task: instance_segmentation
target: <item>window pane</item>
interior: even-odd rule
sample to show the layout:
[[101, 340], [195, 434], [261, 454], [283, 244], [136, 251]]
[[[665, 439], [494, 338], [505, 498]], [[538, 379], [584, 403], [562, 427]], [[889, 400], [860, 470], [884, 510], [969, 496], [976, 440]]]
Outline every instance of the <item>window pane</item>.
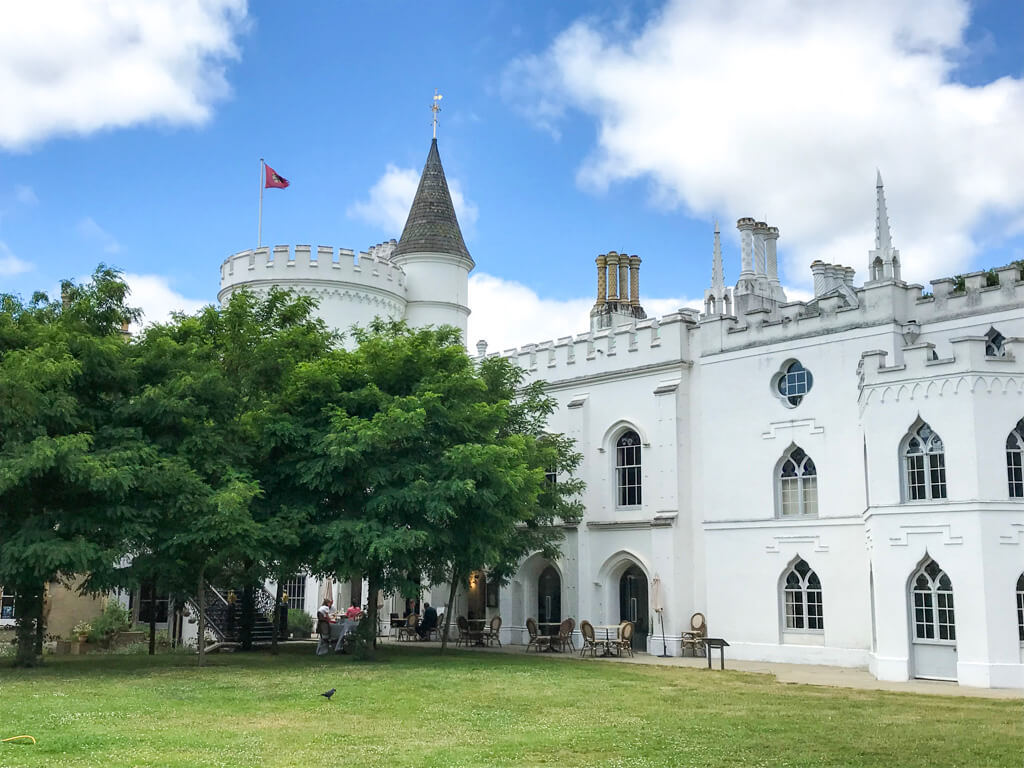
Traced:
[[785, 592], [786, 606], [786, 628], [791, 629], [804, 629], [804, 616], [802, 600], [802, 592], [798, 589], [789, 589], [787, 588]]
[[939, 639], [946, 640], [955, 640], [955, 628], [953, 602], [953, 596], [952, 592], [945, 592], [941, 591], [937, 593], [937, 600], [938, 610], [937, 615], [938, 621]]
[[940, 453], [934, 453], [929, 456], [930, 482], [931, 498], [936, 499], [946, 498], [946, 481], [944, 461], [944, 454]]
[[807, 589], [807, 628], [813, 630], [823, 630], [822, 594], [821, 590], [811, 589]]
[[616, 497], [618, 506], [636, 506], [641, 504], [641, 484], [642, 476], [640, 439], [636, 432], [630, 431], [622, 435], [617, 442], [616, 455]]
[[[1024, 642], [1024, 587], [1021, 586], [1021, 582], [1018, 582], [1017, 601], [1017, 615], [1019, 636], [1019, 640]], [[1021, 581], [1024, 581], [1024, 576], [1022, 576]]]
[[816, 477], [802, 478], [803, 494], [803, 514], [810, 515], [818, 515]]
[[1007, 471], [1009, 490], [1009, 494], [1011, 498], [1019, 498], [1024, 497], [1024, 473], [1022, 473], [1022, 452], [1018, 449], [1006, 451], [1007, 465]]
[[914, 595], [915, 617], [915, 637], [918, 639], [934, 639], [934, 614], [931, 591], [925, 591], [919, 590], [915, 587]]
[[926, 498], [926, 488], [924, 466], [924, 457], [919, 454], [906, 456], [906, 475], [907, 497], [911, 500], [918, 500]]
[[783, 516], [798, 515], [800, 511], [799, 504], [799, 479], [795, 478], [782, 478], [780, 482], [781, 513]]

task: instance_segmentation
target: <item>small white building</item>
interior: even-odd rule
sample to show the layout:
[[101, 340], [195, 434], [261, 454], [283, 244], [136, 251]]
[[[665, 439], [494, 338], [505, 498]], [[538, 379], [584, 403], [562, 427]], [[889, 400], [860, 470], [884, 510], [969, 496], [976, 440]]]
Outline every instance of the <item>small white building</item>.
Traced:
[[[505, 641], [523, 642], [527, 617], [554, 623], [568, 616], [601, 624], [636, 621], [638, 647], [679, 653], [680, 637], [696, 611], [706, 616], [710, 636], [728, 639], [733, 658], [868, 667], [879, 679], [939, 678], [982, 687], [1024, 687], [1024, 285], [1018, 265], [965, 276], [962, 287], [949, 278], [932, 281], [929, 291], [903, 281], [878, 177], [875, 246], [867, 253], [867, 283], [856, 287], [853, 268], [814, 262], [814, 300], [788, 303], [776, 273], [778, 229], [749, 218], [740, 219], [741, 267], [735, 286], [727, 286], [717, 226], [703, 314], [688, 310], [648, 319], [639, 298], [639, 257], [611, 252], [597, 256], [597, 295], [589, 330], [501, 352], [547, 386], [559, 404], [550, 428], [574, 437], [583, 458], [585, 516], [567, 529], [561, 556], [555, 563], [529, 556], [509, 585], [498, 590], [477, 574], [451, 611], [482, 617], [501, 614]], [[458, 226], [434, 140], [402, 238], [355, 257], [350, 251], [304, 246], [249, 250], [226, 259], [221, 270], [221, 301], [240, 285], [258, 290], [275, 284], [320, 298], [323, 319], [341, 330], [379, 315], [407, 318], [414, 325], [448, 323], [466, 331], [468, 274], [474, 266]], [[304, 584], [306, 610], [314, 611], [320, 585]], [[663, 610], [657, 615], [651, 603], [657, 580]], [[442, 606], [448, 591], [437, 587], [432, 595]]]

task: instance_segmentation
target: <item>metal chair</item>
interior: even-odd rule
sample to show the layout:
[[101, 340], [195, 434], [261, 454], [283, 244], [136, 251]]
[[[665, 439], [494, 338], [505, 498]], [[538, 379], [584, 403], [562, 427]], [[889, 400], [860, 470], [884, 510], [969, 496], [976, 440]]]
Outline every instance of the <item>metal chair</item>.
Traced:
[[419, 622], [419, 614], [410, 614], [407, 618], [405, 626], [399, 628], [398, 640], [404, 638], [411, 641], [417, 638], [417, 630]]

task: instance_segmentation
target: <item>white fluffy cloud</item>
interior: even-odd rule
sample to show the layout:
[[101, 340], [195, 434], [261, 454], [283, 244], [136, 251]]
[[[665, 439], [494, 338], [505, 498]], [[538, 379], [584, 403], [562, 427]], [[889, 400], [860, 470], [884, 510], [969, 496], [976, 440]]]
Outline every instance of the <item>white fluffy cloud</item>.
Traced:
[[32, 269], [32, 265], [16, 256], [5, 242], [0, 241], [0, 276], [7, 277], [23, 273]]
[[15, 188], [15, 200], [19, 203], [25, 205], [34, 205], [39, 202], [36, 194], [31, 186], [23, 185], [17, 185]]
[[213, 301], [188, 298], [173, 289], [168, 278], [160, 275], [125, 273], [123, 276], [131, 291], [128, 302], [130, 306], [140, 307], [144, 314], [142, 323], [147, 324], [167, 321], [173, 311], [193, 312]]
[[121, 246], [115, 237], [102, 227], [90, 216], [86, 216], [78, 221], [76, 228], [80, 236], [98, 246], [105, 252], [111, 254], [120, 252]]
[[[541, 297], [532, 289], [520, 283], [477, 272], [469, 279], [469, 302], [472, 312], [468, 320], [467, 345], [475, 354], [477, 340], [486, 340], [491, 353], [526, 344], [587, 332], [590, 326], [589, 313], [594, 304], [594, 297], [559, 300]], [[649, 316], [656, 317], [675, 311], [684, 306], [700, 308], [700, 301], [683, 298], [643, 298], [643, 305]]]
[[[400, 168], [392, 164], [388, 164], [384, 173], [370, 189], [367, 200], [354, 203], [347, 210], [348, 215], [381, 227], [395, 237], [399, 237], [406, 221], [419, 181], [420, 174], [416, 170]], [[464, 229], [473, 227], [478, 217], [478, 207], [466, 198], [457, 179], [447, 178], [449, 190], [459, 223]]]
[[0, 15], [4, 43], [0, 48], [0, 93], [5, 94], [0, 116], [0, 148], [23, 149], [54, 135], [87, 134], [98, 130], [155, 121], [177, 124], [201, 123], [209, 117], [211, 104], [229, 91], [223, 72], [225, 61], [238, 56], [235, 37], [245, 25], [246, 0], [148, 0], [139, 3], [126, 0], [34, 0], [5, 3]]
[[902, 251], [905, 278], [924, 280], [964, 269], [977, 252], [983, 220], [988, 238], [1007, 236], [1024, 211], [1024, 81], [1008, 76], [974, 87], [956, 82], [956, 63], [968, 54], [964, 40], [970, 10], [963, 0], [934, 0], [924, 9], [914, 0], [834, 0], [828, 4], [777, 0], [733, 0], [714, 4], [673, 0], [636, 32], [585, 18], [562, 32], [546, 52], [516, 61], [506, 73], [506, 87], [537, 95], [528, 112], [538, 125], [554, 132], [570, 108], [591, 116], [599, 123], [596, 145], [577, 173], [580, 185], [598, 190], [623, 179], [646, 178], [653, 182], [655, 203], [684, 206], [695, 215], [763, 216], [781, 229], [780, 252], [790, 281], [809, 282], [806, 265], [815, 258], [853, 265], [863, 280], [868, 249], [873, 245], [875, 168], [883, 172], [896, 247]]

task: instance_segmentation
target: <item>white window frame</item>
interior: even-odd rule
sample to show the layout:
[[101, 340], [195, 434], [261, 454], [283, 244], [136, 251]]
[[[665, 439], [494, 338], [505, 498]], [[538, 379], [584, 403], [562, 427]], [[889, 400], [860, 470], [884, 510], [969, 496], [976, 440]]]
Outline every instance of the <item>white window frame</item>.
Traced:
[[1020, 419], [1007, 437], [1006, 444], [1006, 457], [1008, 490], [1009, 498], [1024, 498], [1024, 419]]
[[1016, 603], [1017, 615], [1018, 635], [1020, 643], [1024, 646], [1024, 572], [1022, 572], [1017, 581], [1016, 586]]
[[[782, 627], [784, 633], [795, 634], [816, 634], [820, 635], [824, 633], [823, 609], [823, 589], [819, 578], [816, 573], [803, 558], [797, 557], [783, 573], [780, 584], [780, 602], [782, 613]], [[806, 573], [801, 574], [799, 568], [801, 564], [806, 567]], [[812, 614], [810, 608], [813, 604], [818, 610]]]
[[[809, 518], [818, 518], [818, 477], [813, 459], [801, 448], [794, 444], [789, 448], [775, 467], [774, 479], [776, 506], [776, 517], [780, 519]], [[796, 493], [796, 513], [787, 513], [787, 496]], [[796, 475], [791, 477], [782, 477], [788, 462], [795, 464]], [[795, 456], [798, 451], [803, 457]], [[806, 472], [809, 463], [810, 473]], [[812, 505], [813, 509], [808, 511]]]
[[[910, 579], [911, 620], [914, 642], [941, 645], [956, 645], [955, 611], [954, 592], [951, 581], [935, 560], [929, 556], [914, 573]], [[949, 585], [948, 589], [943, 588], [942, 582], [943, 577]]]
[[[944, 443], [938, 433], [933, 430], [927, 422], [918, 420], [904, 438], [900, 446], [901, 484], [904, 502], [925, 502], [935, 500], [944, 500], [948, 498], [948, 479], [946, 469]], [[911, 447], [916, 441], [922, 450], [911, 453]], [[921, 482], [911, 474], [921, 473]], [[938, 487], [941, 487], [941, 495], [936, 495]], [[923, 491], [915, 491], [916, 488], [923, 488]], [[915, 497], [914, 493], [924, 493]], [[912, 459], [915, 466], [911, 467]]]
[[[306, 596], [307, 574], [303, 573], [299, 573], [291, 576], [285, 580], [282, 586], [282, 591], [286, 592], [288, 596], [288, 609], [306, 610]], [[293, 594], [292, 586], [297, 584], [301, 585], [301, 589], [295, 592], [301, 591], [300, 595]]]
[[[792, 358], [785, 361], [781, 368], [772, 378], [770, 383], [773, 393], [785, 407], [792, 409], [798, 407], [811, 391], [814, 378], [812, 372], [797, 359]], [[792, 371], [793, 366], [799, 366], [800, 371]], [[785, 388], [785, 393], [779, 388]]]
[[[643, 506], [643, 441], [638, 431], [632, 428], [627, 428], [617, 433], [614, 440], [613, 451], [615, 507], [619, 509], [637, 509]], [[635, 445], [621, 448], [619, 443], [631, 433], [636, 441]], [[629, 503], [629, 488], [636, 488], [636, 498], [634, 503]], [[628, 483], [628, 474], [630, 470], [635, 472], [636, 483]], [[635, 461], [629, 464], [623, 463], [629, 458], [627, 451], [632, 452], [632, 457]], [[620, 451], [622, 451], [622, 462], [620, 462]]]
[[0, 626], [4, 626], [16, 623], [16, 603], [14, 594], [5, 592], [4, 587], [0, 584], [0, 611], [2, 611], [2, 607], [5, 602], [9, 602], [12, 610], [12, 616], [0, 618]]

